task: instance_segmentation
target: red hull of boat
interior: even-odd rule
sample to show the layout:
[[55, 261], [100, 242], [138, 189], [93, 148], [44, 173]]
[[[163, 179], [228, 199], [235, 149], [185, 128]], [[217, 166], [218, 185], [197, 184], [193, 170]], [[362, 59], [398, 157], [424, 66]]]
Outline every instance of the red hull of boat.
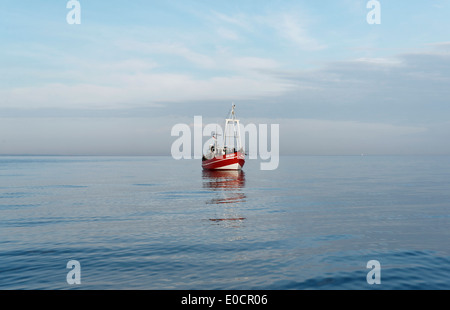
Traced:
[[202, 161], [202, 168], [206, 170], [241, 170], [245, 163], [245, 159], [244, 155], [240, 152], [236, 152], [229, 154], [215, 157], [211, 159]]

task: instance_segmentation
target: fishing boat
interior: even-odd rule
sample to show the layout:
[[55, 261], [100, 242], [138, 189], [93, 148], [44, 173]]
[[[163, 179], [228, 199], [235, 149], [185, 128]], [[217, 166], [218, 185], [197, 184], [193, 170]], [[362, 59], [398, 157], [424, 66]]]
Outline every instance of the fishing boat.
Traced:
[[242, 146], [240, 131], [240, 124], [238, 119], [236, 119], [235, 110], [235, 105], [232, 103], [232, 108], [225, 122], [225, 127], [223, 135], [223, 145], [219, 146], [217, 139], [219, 135], [217, 132], [213, 134], [214, 143], [209, 145], [209, 150], [207, 154], [203, 155], [202, 160], [202, 168], [205, 170], [241, 170], [245, 163], [245, 155]]

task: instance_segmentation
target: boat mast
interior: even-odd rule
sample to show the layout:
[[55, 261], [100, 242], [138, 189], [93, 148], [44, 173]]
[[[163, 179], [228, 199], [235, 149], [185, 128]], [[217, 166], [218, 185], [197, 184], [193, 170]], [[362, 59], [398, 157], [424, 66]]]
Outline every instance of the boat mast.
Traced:
[[218, 152], [217, 146], [218, 136], [217, 127], [217, 123], [216, 125], [216, 129], [215, 133], [214, 137], [215, 135], [214, 144], [214, 155], [213, 153], [214, 157]]
[[[224, 138], [224, 149], [227, 145], [227, 136], [232, 137], [233, 147], [236, 147], [238, 152], [241, 148], [242, 148], [240, 136], [240, 132], [239, 121], [236, 117], [235, 112], [235, 105], [233, 102], [231, 112], [229, 116], [226, 120]], [[232, 125], [232, 131], [233, 135], [227, 134], [230, 130], [230, 122]], [[236, 129], [237, 126], [237, 131]]]

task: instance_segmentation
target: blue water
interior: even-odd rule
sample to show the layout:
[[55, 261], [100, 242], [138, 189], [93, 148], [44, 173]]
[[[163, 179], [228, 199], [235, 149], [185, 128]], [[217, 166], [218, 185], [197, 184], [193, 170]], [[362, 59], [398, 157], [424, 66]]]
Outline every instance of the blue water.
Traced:
[[[450, 289], [450, 156], [313, 156], [281, 157], [279, 169], [272, 171], [259, 171], [259, 161], [247, 160], [243, 173], [206, 173], [201, 171], [199, 161], [190, 160], [176, 161], [169, 157], [0, 157], [0, 289], [311, 289]], [[68, 260], [79, 260], [81, 267], [81, 285], [69, 285], [66, 280]], [[379, 260], [381, 267], [381, 284], [369, 285], [366, 281], [368, 260]]]

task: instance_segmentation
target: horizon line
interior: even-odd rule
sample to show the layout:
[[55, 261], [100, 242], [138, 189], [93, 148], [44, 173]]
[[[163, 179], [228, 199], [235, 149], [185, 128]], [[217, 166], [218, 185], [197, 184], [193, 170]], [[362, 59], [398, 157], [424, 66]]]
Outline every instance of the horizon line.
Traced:
[[[172, 154], [0, 154], [0, 157], [27, 157], [25, 156], [34, 157], [46, 157], [44, 156], [53, 157], [172, 157]], [[355, 156], [359, 157], [376, 156], [450, 156], [450, 154], [445, 153], [441, 154], [413, 154], [415, 153], [407, 154], [396, 154], [392, 153], [380, 154], [369, 154], [364, 153], [360, 154], [281, 154], [278, 156], [342, 156]], [[195, 159], [194, 157], [190, 159]]]

